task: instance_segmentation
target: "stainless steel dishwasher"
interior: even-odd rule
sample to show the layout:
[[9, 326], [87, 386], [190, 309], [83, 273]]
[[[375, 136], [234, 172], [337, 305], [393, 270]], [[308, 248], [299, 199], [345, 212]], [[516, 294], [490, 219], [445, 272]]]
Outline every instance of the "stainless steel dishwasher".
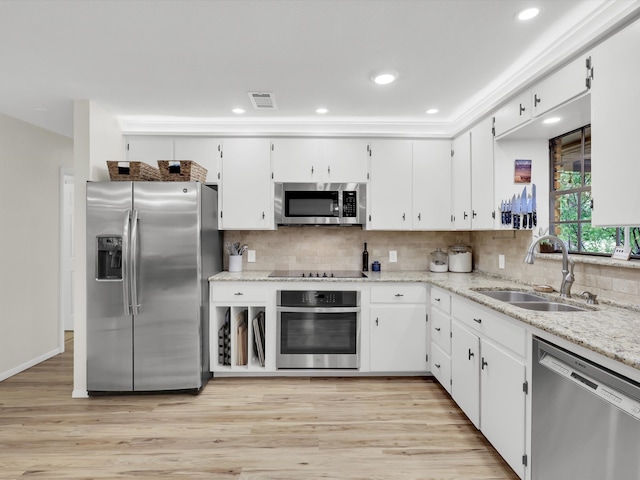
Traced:
[[531, 466], [532, 480], [640, 480], [640, 385], [600, 366], [560, 348], [535, 338], [533, 344], [532, 395], [532, 439]]

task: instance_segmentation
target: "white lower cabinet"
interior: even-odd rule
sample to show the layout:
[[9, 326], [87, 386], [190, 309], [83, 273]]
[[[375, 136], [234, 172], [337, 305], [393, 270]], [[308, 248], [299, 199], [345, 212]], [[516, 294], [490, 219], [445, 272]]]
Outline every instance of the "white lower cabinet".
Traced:
[[430, 347], [430, 371], [442, 386], [451, 394], [451, 328], [450, 307], [451, 295], [438, 288], [433, 287], [431, 290], [430, 301], [431, 306], [429, 319], [431, 339]]
[[428, 339], [426, 309], [427, 294], [425, 285], [417, 285], [397, 284], [399, 285], [375, 286], [371, 287], [370, 328], [369, 348], [370, 352], [370, 368], [372, 372], [424, 372], [428, 371], [427, 358], [427, 345]]
[[462, 299], [453, 296], [451, 303], [452, 326], [451, 351], [451, 393], [453, 398], [475, 426], [481, 431], [520, 478], [525, 477], [526, 449], [525, 441], [526, 411], [526, 334], [525, 329], [494, 312]]
[[474, 425], [480, 430], [480, 378], [479, 374], [480, 368], [480, 341], [479, 337], [462, 326], [455, 318], [452, 322], [452, 332], [451, 345], [452, 349], [451, 360], [451, 393], [452, 397]]
[[526, 379], [526, 370], [524, 360], [513, 356], [503, 349], [483, 339], [481, 343], [480, 398], [480, 405], [481, 431], [516, 473], [523, 479], [525, 474], [525, 466], [522, 461], [525, 453], [525, 429], [526, 415], [524, 386]]
[[[215, 373], [242, 373], [275, 371], [275, 328], [267, 307], [268, 289], [260, 285], [246, 285], [242, 283], [210, 283], [210, 330], [209, 334], [210, 370]], [[258, 352], [257, 342], [263, 345], [262, 356]]]

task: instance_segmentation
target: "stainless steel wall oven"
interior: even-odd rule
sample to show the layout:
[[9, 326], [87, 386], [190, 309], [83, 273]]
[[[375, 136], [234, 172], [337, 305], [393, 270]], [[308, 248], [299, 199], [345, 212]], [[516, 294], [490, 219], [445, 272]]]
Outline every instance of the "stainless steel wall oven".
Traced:
[[277, 337], [276, 368], [281, 369], [358, 369], [360, 365], [360, 291], [329, 291], [283, 290], [277, 292]]

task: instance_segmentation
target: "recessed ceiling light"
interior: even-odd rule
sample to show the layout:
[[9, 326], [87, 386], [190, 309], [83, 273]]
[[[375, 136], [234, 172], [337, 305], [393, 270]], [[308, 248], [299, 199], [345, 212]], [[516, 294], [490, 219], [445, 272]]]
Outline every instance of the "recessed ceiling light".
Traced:
[[559, 117], [553, 117], [546, 119], [542, 122], [545, 124], [551, 124], [559, 122], [562, 119]]
[[324, 114], [328, 113], [328, 109], [326, 108], [318, 108], [317, 110], [316, 108], [316, 113], [320, 114]]
[[384, 72], [374, 75], [373, 80], [376, 84], [382, 85], [386, 85], [391, 83], [396, 80], [397, 76], [398, 76], [397, 73], [388, 71]]
[[539, 14], [539, 9], [534, 7], [533, 8], [529, 8], [522, 11], [518, 13], [517, 18], [520, 20], [524, 21], [529, 20], [535, 17]]
[[425, 111], [427, 112], [425, 113], [430, 114], [435, 114], [439, 112], [440, 111], [436, 108], [431, 108]]
[[245, 110], [242, 108], [234, 108], [233, 107], [232, 112], [236, 114], [241, 114], [245, 113]]

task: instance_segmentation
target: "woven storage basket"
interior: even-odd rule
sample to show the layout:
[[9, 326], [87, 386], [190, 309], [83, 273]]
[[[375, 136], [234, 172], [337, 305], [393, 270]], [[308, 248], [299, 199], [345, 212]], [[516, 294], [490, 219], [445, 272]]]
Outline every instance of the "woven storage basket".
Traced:
[[111, 181], [160, 181], [161, 179], [160, 171], [158, 169], [143, 162], [137, 161], [124, 162], [114, 161], [107, 161], [107, 165]]
[[194, 161], [188, 160], [176, 160], [172, 161], [164, 160], [157, 160], [161, 176], [163, 181], [200, 181], [201, 183], [205, 183], [208, 170], [201, 166]]

